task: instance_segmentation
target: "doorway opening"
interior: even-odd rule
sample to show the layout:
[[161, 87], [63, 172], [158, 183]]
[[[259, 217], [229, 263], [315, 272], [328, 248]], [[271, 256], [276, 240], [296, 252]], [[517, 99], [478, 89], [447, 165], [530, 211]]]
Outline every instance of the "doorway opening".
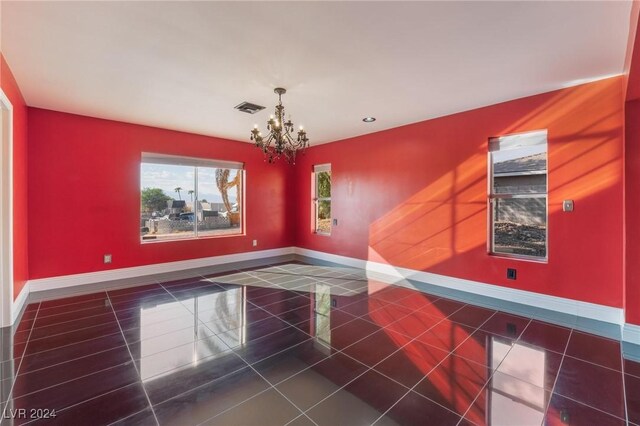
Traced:
[[13, 115], [12, 105], [4, 92], [0, 89], [0, 326], [5, 327], [11, 325], [13, 321], [13, 249], [13, 208], [12, 204], [13, 196], [13, 148], [13, 135], [12, 131]]

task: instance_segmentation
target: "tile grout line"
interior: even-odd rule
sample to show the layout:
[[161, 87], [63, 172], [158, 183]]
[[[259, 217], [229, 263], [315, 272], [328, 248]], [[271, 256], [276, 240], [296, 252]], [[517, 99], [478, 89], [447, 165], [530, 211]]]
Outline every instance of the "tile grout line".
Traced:
[[[108, 299], [112, 308], [112, 311], [116, 318], [116, 323], [117, 321], [120, 329], [120, 331], [124, 339], [124, 336], [122, 332], [122, 328], [120, 326], [118, 318], [117, 320], [117, 316], [115, 313], [115, 308], [114, 310], [112, 303], [111, 305], [111, 300], [109, 296], [105, 290], [105, 294], [107, 295], [107, 299]], [[36, 311], [36, 317], [34, 317], [33, 323], [31, 328], [30, 330], [30, 334], [32, 333], [35, 328], [34, 326], [35, 324], [35, 320], [37, 319], [37, 315], [38, 311]], [[168, 292], [165, 287], [161, 285], [161, 287], [175, 299], [177, 300], [174, 295]], [[131, 357], [132, 355], [128, 347], [128, 344], [125, 338], [125, 345], [126, 345], [130, 355]], [[72, 407], [79, 404], [77, 404], [67, 407], [65, 407], [65, 411], [68, 408]], [[267, 311], [272, 317], [276, 317], [277, 318], [276, 316]], [[142, 293], [140, 292], [132, 292], [132, 294], [138, 293]], [[104, 351], [100, 351], [100, 352], [104, 352], [112, 349], [108, 349]], [[40, 309], [40, 305], [39, 304], [38, 310]], [[86, 356], [89, 356], [94, 355], [92, 354], [88, 355]], [[29, 338], [27, 341], [27, 345], [29, 340]], [[87, 341], [89, 340], [93, 340], [91, 339], [87, 339]], [[24, 355], [24, 353], [21, 358], [21, 360]], [[135, 366], [135, 360], [134, 362], [134, 368]], [[103, 395], [100, 395], [96, 397], [99, 397]], [[286, 323], [288, 322], [284, 321], [282, 321]], [[81, 403], [85, 402], [87, 401], [83, 401]], [[90, 328], [92, 327], [88, 327], [86, 328]], [[46, 351], [42, 351], [40, 352], [44, 352]], [[43, 368], [47, 368], [49, 367], [45, 367]], [[149, 402], [150, 404], [150, 400], [148, 400]], [[105, 369], [106, 370], [110, 368]], [[183, 303], [182, 305], [184, 306]], [[134, 309], [136, 308], [131, 308]], [[66, 322], [61, 322], [64, 323]], [[63, 334], [65, 333], [60, 333]], [[117, 346], [120, 347], [122, 346]], [[83, 358], [85, 357], [80, 357]], [[114, 367], [109, 367], [112, 368]], [[136, 369], [137, 371], [137, 366]], [[146, 389], [145, 392], [146, 394]], [[148, 394], [147, 397], [148, 399]], [[154, 415], [155, 417], [155, 412]], [[213, 284], [215, 284], [214, 282]], [[39, 301], [38, 303], [40, 303]], [[208, 326], [207, 328], [209, 328]], [[74, 331], [76, 331], [75, 329]], [[116, 334], [115, 332], [114, 334]], [[69, 346], [68, 344], [67, 346]], [[65, 381], [64, 383], [66, 383]], [[129, 386], [128, 384], [127, 386]], [[151, 407], [152, 409], [152, 406]]]
[[[103, 323], [86, 327], [82, 327], [77, 329], [69, 330], [71, 331], [62, 332], [54, 334], [49, 334], [43, 337], [41, 337], [30, 339], [33, 341], [38, 341], [47, 339], [52, 337], [56, 337], [75, 332], [88, 330], [92, 328], [99, 327], [111, 323], [109, 322], [105, 322]], [[45, 352], [46, 350], [44, 351], [39, 351], [41, 352]], [[45, 327], [47, 326], [43, 327], [41, 328], [47, 328]], [[116, 321], [112, 321], [110, 322], [114, 322]], [[104, 334], [107, 335], [109, 334]]]
[[[53, 313], [54, 314], [41, 315], [41, 318], [48, 318], [55, 317], [59, 315], [64, 315], [72, 313], [79, 313], [93, 309], [99, 308], [101, 306], [93, 306], [89, 307], [85, 307], [77, 309], [74, 309], [63, 312]], [[91, 302], [101, 302], [103, 299], [94, 299], [94, 300], [83, 302], [79, 302], [76, 304]], [[57, 309], [58, 307], [45, 308], [49, 310], [53, 309]], [[88, 315], [84, 317], [80, 317], [77, 319], [83, 319], [89, 317]], [[61, 308], [67, 307], [71, 305], [62, 305]]]
[[[271, 332], [260, 337], [255, 340], [258, 340], [267, 337], [286, 329], [290, 327], [294, 327], [287, 322], [278, 317], [263, 309], [261, 309], [271, 316], [255, 322], [255, 324], [265, 321], [272, 318], [276, 319], [287, 325], [287, 328], [285, 328]], [[231, 351], [235, 353], [235, 351], [220, 337], [219, 333], [215, 332], [207, 323], [203, 321], [197, 316], [198, 323], [203, 326], [207, 328], [211, 333], [224, 343]], [[188, 306], [184, 304], [165, 288], [165, 292], [166, 291], [179, 303], [193, 315], [198, 315], [192, 312], [191, 311]], [[165, 350], [170, 350], [174, 348], [170, 348]], [[232, 331], [237, 329], [229, 330], [227, 331]], [[158, 353], [165, 352], [166, 351], [162, 351]], [[199, 341], [204, 339], [198, 339]], [[260, 307], [256, 307], [260, 309]]]
[[[114, 333], [107, 334], [97, 337], [87, 339], [64, 345], [52, 348], [53, 349], [48, 349], [30, 354], [28, 355], [31, 356], [41, 354], [59, 349], [68, 347], [73, 346], [77, 344], [88, 342], [99, 339], [105, 337], [116, 335], [119, 333], [117, 332], [112, 332]], [[33, 341], [42, 340], [40, 339], [36, 339]]]
[[[94, 295], [108, 291], [103, 289], [96, 292], [84, 293], [72, 293], [63, 297], [55, 298], [44, 299], [39, 301], [34, 301], [28, 303], [30, 304], [38, 303], [43, 304], [49, 302], [61, 301], [65, 299], [79, 297]], [[46, 307], [44, 307], [41, 309], [45, 311], [47, 310], [59, 308], [68, 307], [85, 303], [94, 302], [102, 299], [98, 298], [96, 299], [90, 299], [77, 302], [63, 303], [63, 304]], [[79, 309], [75, 309], [71, 311], [81, 310]]]
[[[237, 352], [216, 334], [213, 330], [197, 317], [197, 313], [192, 312], [192, 314], [199, 324], [203, 326], [213, 333], [216, 338], [224, 345], [228, 348], [229, 352], [242, 361], [245, 365], [231, 372], [204, 384], [188, 390], [178, 395], [176, 395], [160, 403], [162, 403], [193, 391], [194, 390], [200, 388], [218, 380], [242, 370], [242, 369], [249, 368], [255, 371], [247, 361], [236, 353]], [[228, 408], [213, 416], [206, 419], [199, 423], [200, 425], [234, 408], [249, 400], [262, 394], [274, 387], [271, 384], [263, 378], [269, 386], [268, 388]], [[191, 312], [188, 306], [184, 304], [173, 295], [162, 283], [158, 284], [179, 303], [189, 311]], [[224, 292], [225, 289], [218, 285]], [[272, 332], [266, 336], [273, 334]]]
[[267, 387], [267, 388], [229, 407], [218, 413], [213, 416], [209, 417], [198, 423], [196, 423], [197, 426], [201, 426], [215, 418], [220, 416], [255, 398], [271, 390], [271, 387]]
[[[277, 319], [285, 324], [290, 327], [293, 327], [301, 331], [309, 336], [313, 339], [313, 336], [305, 332], [299, 328], [295, 325], [264, 309], [260, 306], [256, 305], [251, 302], [250, 303], [258, 309], [260, 309], [267, 313], [270, 316], [257, 322], [258, 323], [264, 321], [268, 319], [273, 318]], [[342, 349], [334, 348], [336, 351], [336, 353], [341, 353], [346, 356], [350, 358], [355, 359], [343, 352], [345, 348], [346, 349], [354, 344], [359, 342], [365, 339], [378, 332], [387, 328], [406, 317], [413, 314], [413, 312], [408, 314], [388, 325], [379, 329], [357, 341]], [[301, 344], [305, 342], [301, 342], [289, 348], [284, 349], [273, 354], [266, 358], [265, 359], [272, 357]], [[198, 321], [208, 329], [215, 335], [219, 337], [217, 333], [213, 330], [203, 321], [198, 318]], [[348, 324], [356, 319], [360, 319], [371, 322], [362, 318], [354, 316], [353, 319], [336, 328], [338, 328]], [[265, 338], [282, 330], [277, 330], [273, 332], [260, 337], [259, 339]], [[160, 284], [167, 292], [173, 296], [175, 300], [181, 303], [178, 299], [161, 284]], [[432, 327], [442, 322], [446, 318], [442, 318], [439, 322], [433, 325]], [[430, 326], [429, 328], [419, 335], [422, 335], [432, 328]], [[400, 348], [391, 354], [385, 358], [385, 359], [392, 355], [396, 353]], [[290, 312], [299, 308], [295, 308], [291, 310], [284, 313]], [[188, 310], [189, 310], [188, 306], [181, 304]], [[234, 349], [227, 345], [232, 351]], [[456, 309], [452, 314], [458, 311]], [[383, 307], [378, 309], [385, 309]], [[271, 304], [279, 303], [275, 302]], [[462, 310], [462, 307], [458, 308]], [[247, 365], [251, 365], [248, 362]], [[378, 325], [373, 323], [371, 324]], [[405, 345], [401, 346], [404, 347]]]
[[[529, 321], [523, 330], [518, 336], [517, 338], [513, 340], [511, 346], [496, 368], [492, 370], [487, 380], [483, 386], [478, 394], [474, 398], [465, 412], [461, 415], [461, 419], [457, 424], [460, 425], [471, 408], [482, 392], [493, 378], [495, 374], [499, 369], [502, 364], [506, 359], [512, 350], [515, 343], [519, 341], [522, 336], [530, 326], [533, 320], [531, 318], [527, 318]], [[542, 388], [543, 392], [547, 389]], [[502, 374], [507, 374], [505, 373], [499, 372]], [[544, 411], [543, 413], [543, 419], [544, 417]], [[498, 312], [503, 312], [501, 311], [495, 311]]]
[[[612, 417], [616, 419], [624, 421], [626, 423], [628, 423], [628, 420], [624, 419], [619, 416], [606, 411], [597, 407], [592, 406], [584, 402], [575, 399], [571, 397], [560, 394], [556, 394], [560, 396], [561, 396], [565, 399], [569, 400], [592, 410], [597, 411], [609, 417]], [[629, 424], [633, 425], [633, 422]]]
[[[339, 353], [352, 359], [357, 361], [370, 369], [374, 368], [367, 365], [349, 355], [344, 351], [354, 345], [368, 338], [377, 332], [382, 331], [390, 327], [405, 318], [406, 318], [416, 312], [414, 310], [408, 314], [389, 324], [384, 327], [382, 327], [375, 331], [341, 349], [327, 345], [334, 349], [336, 354]], [[402, 348], [406, 346], [430, 330], [437, 325], [444, 321], [448, 317], [443, 317], [436, 323], [424, 331], [414, 338], [411, 338], [411, 340], [397, 349], [397, 350], [387, 356], [382, 360], [374, 365], [377, 365], [384, 361], [396, 353]], [[338, 329], [349, 324], [357, 319], [361, 319], [379, 327], [379, 325], [374, 323], [359, 316], [355, 316], [344, 311], [340, 311], [342, 312], [355, 317], [351, 320], [346, 322], [335, 328]], [[448, 316], [452, 315], [456, 312], [461, 309], [467, 305], [463, 305]], [[410, 337], [403, 334], [399, 332], [395, 332], [406, 337]], [[374, 312], [384, 308], [384, 306], [373, 311]], [[289, 377], [292, 377], [302, 372], [299, 372]], [[393, 381], [400, 384], [400, 383], [390, 378]], [[386, 377], [389, 377], [379, 372], [377, 373], [382, 374]], [[305, 332], [313, 338], [315, 337]], [[369, 313], [363, 315], [368, 315]], [[293, 326], [297, 328], [294, 324]], [[460, 343], [461, 345], [464, 341]], [[283, 320], [284, 321], [288, 323], [287, 321]]]
[[[566, 357], [582, 362], [588, 364], [602, 368], [608, 370], [620, 373], [623, 373], [622, 369], [618, 370], [618, 369], [607, 366], [600, 364], [574, 356], [570, 355], [567, 354]], [[550, 351], [556, 353], [558, 352]]]
[[[283, 393], [278, 389], [267, 379], [258, 371], [254, 367], [252, 364], [250, 364], [240, 356], [243, 361], [248, 364], [250, 369], [251, 369], [261, 378], [269, 384], [270, 388], [269, 390], [273, 389], [279, 394], [294, 407], [300, 412], [300, 414], [304, 416], [310, 420], [316, 425], [318, 424], [308, 417], [302, 409], [301, 409]], [[296, 416], [294, 419], [298, 418], [300, 416]], [[285, 350], [292, 349], [290, 348], [286, 348]], [[280, 351], [280, 353], [284, 351]], [[257, 361], [259, 362], [263, 360]], [[276, 355], [278, 354], [273, 354]], [[213, 416], [216, 417], [218, 416]]]
[[127, 416], [116, 420], [107, 424], [107, 426], [113, 426], [111, 425], [121, 424], [121, 422], [125, 422], [130, 419], [139, 414], [143, 413], [149, 409], [145, 407], [145, 409], [138, 411]]
[[[295, 289], [289, 289], [282, 286], [282, 284], [274, 283], [263, 278], [256, 274], [257, 275], [253, 275], [251, 274], [248, 275], [252, 275], [253, 278], [257, 278], [257, 279], [270, 285], [270, 286], [266, 288], [280, 288], [286, 291], [294, 291], [295, 293]], [[301, 284], [300, 286], [296, 286], [296, 288], [302, 287], [303, 286], [307, 284]], [[300, 278], [307, 278], [304, 276], [300, 276]], [[303, 296], [306, 297], [308, 296]]]
[[[550, 396], [549, 400], [546, 404], [542, 423], [544, 424], [544, 421], [547, 417], [548, 410], [553, 396], [556, 392], [556, 388], [562, 367], [566, 357], [587, 363], [596, 366], [608, 369], [622, 374], [624, 380], [624, 373], [620, 371], [598, 364], [575, 357], [566, 354], [572, 336], [574, 331], [582, 333], [582, 332], [571, 327], [570, 330], [570, 334], [565, 345], [561, 361], [558, 367], [558, 372], [555, 378], [554, 383], [550, 392]], [[575, 402], [579, 404], [613, 417], [620, 419], [620, 417], [608, 412], [580, 401], [568, 396], [558, 393], [557, 395]], [[622, 419], [628, 424], [628, 419]], [[626, 403], [625, 405], [625, 411], [626, 409]], [[623, 382], [623, 388], [624, 386], [624, 381]], [[557, 353], [559, 352], [551, 351]]]
[[130, 349], [123, 331], [120, 325], [117, 315], [113, 306], [111, 303], [111, 299], [108, 292], [104, 292], [107, 294], [107, 298], [111, 307], [122, 336], [128, 351], [131, 358], [131, 362], [132, 362], [138, 376], [142, 388], [148, 403], [157, 425], [160, 424], [157, 417], [154, 409], [146, 389], [143, 382], [142, 377]]
[[[375, 420], [372, 425], [376, 423], [395, 407], [400, 401], [412, 392], [422, 382], [427, 379], [428, 375], [441, 365], [444, 361], [446, 359], [454, 355], [454, 351], [468, 340], [478, 330], [498, 312], [495, 312], [473, 330], [473, 332], [469, 334], [470, 335], [457, 345], [439, 362], [427, 373], [425, 374], [423, 378], [419, 380], [401, 397], [390, 407]], [[467, 306], [469, 304], [465, 304], [456, 310], [429, 329], [417, 336], [414, 340], [416, 340], [437, 325], [443, 322], [448, 318]], [[464, 414], [461, 416], [444, 406], [424, 396], [418, 392], [415, 392], [419, 395], [441, 407], [463, 418]], [[467, 361], [474, 362], [469, 360]]]
[[[337, 352], [367, 367], [365, 371], [353, 379], [348, 382], [344, 385], [316, 403], [307, 409], [305, 412], [305, 414], [335, 394], [349, 385], [353, 382], [361, 377], [370, 371], [373, 371], [384, 376], [385, 377], [390, 379], [389, 377], [378, 371], [373, 368], [388, 358], [392, 356], [399, 351], [403, 347], [410, 343], [410, 342], [404, 345], [400, 348], [389, 355], [379, 362], [374, 365], [374, 367], [371, 367], [345, 353], [344, 354], [344, 350], [356, 343], [360, 342], [364, 338], [352, 344]], [[372, 423], [373, 424], [379, 420], [384, 414], [390, 410], [403, 398], [412, 391], [415, 386], [423, 380], [419, 380], [412, 388], [409, 388], [396, 381], [392, 379], [395, 382], [408, 389], [408, 391], [400, 398], [394, 404]], [[411, 342], [426, 333], [438, 324], [446, 319], [445, 317], [428, 329], [426, 330], [418, 336], [411, 340]], [[450, 314], [451, 315], [461, 309], [467, 305], [463, 305], [455, 311]], [[442, 361], [435, 366], [440, 365]], [[377, 330], [376, 332], [372, 333], [373, 334], [381, 330]], [[370, 335], [366, 337], [365, 338], [369, 337]], [[402, 318], [406, 318], [407, 316]]]
[[[297, 409], [300, 413], [300, 415], [303, 415], [308, 418], [302, 410], [280, 391], [268, 380], [259, 372], [249, 362], [236, 352], [236, 350], [229, 345], [226, 341], [220, 339], [225, 346], [236, 356], [240, 359], [255, 373], [270, 386], [263, 391], [255, 395], [240, 403], [204, 420], [204, 421], [198, 424], [202, 424], [212, 419], [221, 415], [226, 412], [259, 395], [272, 389], [274, 390], [284, 398]], [[256, 361], [259, 362], [283, 352], [304, 343], [305, 342], [300, 342], [300, 343], [284, 349], [267, 357], [262, 360]], [[204, 326], [211, 331], [212, 331], [217, 338], [217, 334], [210, 329], [206, 324], [196, 317], [197, 320]], [[291, 325], [267, 311], [265, 310], [269, 314], [274, 317], [291, 327]], [[267, 337], [279, 331], [263, 336], [259, 338]], [[169, 292], [172, 296], [176, 300], [181, 303], [174, 295]], [[164, 289], [168, 292], [165, 287], [160, 284]], [[295, 419], [301, 416], [295, 416], [294, 419]], [[195, 312], [194, 315], [198, 315]], [[310, 420], [315, 424], [310, 418]], [[257, 308], [263, 309], [259, 307]]]
[[[100, 370], [94, 370], [90, 373], [80, 376], [74, 378], [69, 380], [58, 382], [50, 386], [44, 387], [21, 395], [17, 398], [21, 398], [27, 396], [32, 395], [39, 392], [49, 390], [58, 386], [66, 384], [88, 377], [92, 376], [94, 374], [104, 372], [118, 367], [123, 364], [118, 364], [110, 367], [104, 368]], [[104, 393], [73, 404], [65, 407], [58, 411], [62, 411], [72, 407], [76, 406], [85, 402], [102, 396], [112, 392], [113, 391], [109, 391]], [[130, 385], [126, 385], [120, 387], [114, 390], [119, 390]]]
[[[272, 382], [267, 379], [248, 362], [241, 356], [236, 354], [238, 356], [260, 377], [267, 383], [270, 385], [270, 388], [250, 398], [251, 399], [271, 389], [275, 390], [280, 395], [299, 411], [300, 415], [293, 418], [286, 424], [288, 424], [302, 416], [316, 425], [318, 424], [307, 415], [305, 410], [303, 410], [299, 407], [277, 388]], [[249, 301], [248, 302], [272, 316], [282, 321], [290, 327], [294, 327], [301, 331], [302, 331], [294, 325], [268, 311], [261, 306], [255, 304]], [[257, 362], [261, 362], [286, 351], [301, 345], [309, 340], [305, 340], [305, 341], [279, 351]], [[303, 370], [277, 383], [278, 384], [300, 373], [329, 358], [329, 356], [309, 366]], [[262, 278], [258, 277], [258, 279], [271, 285], [275, 284], [277, 287], [266, 287], [269, 288], [277, 288], [279, 287], [285, 290], [292, 291], [296, 291], [283, 288], [280, 284], [272, 283]], [[224, 411], [204, 421], [201, 424], [221, 415], [225, 412], [240, 405], [249, 400], [245, 400], [239, 404]], [[299, 308], [294, 308], [281, 314], [285, 314]], [[361, 374], [363, 374], [370, 370], [370, 368], [364, 364], [368, 369]], [[310, 339], [314, 337], [303, 331], [303, 333], [309, 335]], [[227, 344], [230, 349], [235, 352], [236, 351]], [[279, 303], [277, 301], [271, 304]], [[270, 306], [270, 304], [264, 306]], [[355, 320], [358, 317], [354, 317]], [[349, 355], [343, 354], [343, 355], [347, 356]]]
[[[37, 328], [43, 328], [61, 325], [80, 320], [85, 320], [101, 316], [107, 314], [105, 313], [102, 314], [92, 315], [74, 319], [66, 321], [64, 321]], [[132, 308], [123, 309], [122, 311], [129, 311], [138, 309], [134, 307]], [[71, 331], [71, 332], [93, 327], [94, 326], [89, 326], [91, 327], [87, 327]], [[105, 290], [105, 294], [107, 294], [107, 299], [111, 299], [110, 298]], [[65, 333], [58, 333], [61, 334], [67, 334]], [[103, 325], [99, 324], [95, 326]], [[111, 306], [113, 306], [111, 303], [110, 301]], [[107, 322], [103, 323], [104, 324], [109, 322]], [[121, 297], [123, 296], [119, 296], [117, 297]], [[49, 317], [45, 317], [43, 318], [47, 318]], [[71, 311], [74, 312], [76, 311]], [[39, 339], [34, 339], [37, 340]]]
[[558, 367], [558, 372], [554, 381], [551, 391], [549, 399], [545, 407], [545, 410], [543, 415], [543, 419], [542, 424], [547, 417], [547, 415], [551, 401], [556, 390], [556, 386], [559, 378], [566, 355], [567, 350], [573, 334], [573, 328], [571, 328], [570, 331], [562, 356], [561, 361]]
[[[90, 354], [67, 360], [35, 369], [25, 373], [20, 374], [22, 375], [29, 374], [37, 372], [40, 372], [49, 368], [62, 366], [64, 364], [72, 362], [103, 353], [116, 349], [121, 348], [125, 346], [125, 344], [121, 345], [99, 351], [90, 353]], [[44, 352], [39, 352], [33, 355], [36, 355]], [[72, 345], [67, 345], [66, 347]], [[112, 335], [107, 335], [110, 336]], [[107, 367], [110, 368], [112, 367]], [[81, 376], [84, 377], [86, 376]]]
[[[62, 413], [81, 405], [87, 402], [95, 400], [102, 397], [116, 392], [131, 386], [132, 386], [138, 383], [134, 382], [127, 385], [122, 386], [112, 390], [81, 401], [63, 408], [56, 411]], [[32, 424], [40, 421], [40, 419], [34, 419], [24, 424]], [[122, 419], [117, 419], [116, 422]], [[105, 371], [104, 369], [100, 371]], [[82, 377], [87, 377], [86, 375]], [[132, 414], [137, 414], [136, 412]], [[140, 410], [143, 411], [145, 410]], [[129, 417], [131, 416], [126, 416]]]
[[[272, 282], [260, 276], [260, 270], [255, 270], [253, 271], [246, 271], [247, 274], [251, 275], [251, 276], [269, 284], [278, 286], [286, 290], [295, 291], [307, 285], [312, 285], [308, 283], [304, 283], [291, 288], [285, 287], [282, 285], [285, 284], [292, 283], [306, 278], [309, 279], [319, 281], [324, 284], [333, 285], [326, 280], [333, 279], [342, 279], [350, 281], [357, 281], [351, 278], [333, 277], [317, 277], [313, 275], [311, 279], [308, 275], [301, 275], [294, 272], [287, 272], [286, 275], [293, 277], [298, 277], [291, 280], [287, 281], [283, 283], [278, 283]], [[352, 290], [344, 287], [340, 287], [349, 292], [354, 290]], [[276, 272], [266, 271], [264, 272], [270, 273], [279, 274]], [[340, 286], [338, 283], [336, 286]]]
[[31, 335], [37, 319], [41, 304], [39, 302], [31, 327], [29, 335], [27, 338], [24, 349], [20, 357], [20, 360], [18, 364], [18, 367], [12, 381], [11, 387], [9, 393], [7, 397], [6, 405], [2, 411], [2, 418], [0, 419], [0, 423], [5, 420], [6, 411], [9, 406], [9, 404], [13, 402], [12, 398], [15, 384], [20, 371], [24, 357], [27, 351]]
[[623, 396], [624, 402], [625, 416], [626, 426], [629, 426], [630, 421], [629, 419], [629, 415], [627, 395], [626, 388], [627, 388], [626, 383], [625, 362], [623, 354], [623, 345], [621, 340], [619, 346], [620, 350], [621, 366], [622, 378]]
[[[162, 400], [156, 403], [155, 405], [160, 405], [165, 403], [171, 400], [182, 397], [196, 390], [199, 390], [205, 387], [210, 385], [210, 384], [219, 380], [227, 378], [231, 376], [248, 367], [247, 365], [238, 368], [238, 369], [229, 372], [215, 379], [213, 379], [197, 386], [190, 388], [175, 395]], [[139, 411], [144, 411], [148, 409], [144, 409]]]
[[289, 290], [293, 290], [300, 287], [301, 287], [307, 284], [305, 282], [297, 284], [293, 287], [290, 288], [284, 287], [284, 285], [296, 283], [299, 281], [304, 281], [305, 276], [291, 274], [290, 277], [298, 277], [287, 281], [281, 282], [272, 282], [268, 280], [268, 277], [266, 278], [258, 272], [253, 271], [251, 272], [245, 272], [253, 278], [255, 278], [272, 285], [276, 285]]

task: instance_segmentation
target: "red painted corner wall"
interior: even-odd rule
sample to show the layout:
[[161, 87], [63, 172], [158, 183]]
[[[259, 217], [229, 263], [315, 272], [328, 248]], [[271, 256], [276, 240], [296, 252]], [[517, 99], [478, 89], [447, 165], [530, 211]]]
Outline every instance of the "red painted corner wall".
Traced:
[[[297, 166], [298, 194], [297, 245], [304, 248], [375, 261], [418, 270], [615, 307], [623, 308], [623, 186], [624, 78], [618, 77], [508, 102], [312, 148], [301, 158]], [[488, 137], [548, 128], [549, 152], [548, 161], [549, 177], [548, 264], [494, 257], [487, 255], [487, 143]], [[311, 173], [313, 164], [331, 163], [333, 183], [332, 210], [339, 223], [329, 238], [311, 233]], [[561, 209], [563, 199], [575, 200], [575, 212], [565, 214]], [[517, 281], [506, 281], [507, 267], [517, 268]]]
[[[34, 279], [167, 262], [290, 246], [293, 242], [286, 226], [290, 220], [287, 200], [291, 186], [291, 168], [279, 164], [271, 165], [264, 162], [261, 152], [250, 144], [33, 108], [29, 108], [29, 263], [30, 279]], [[246, 175], [246, 236], [239, 236], [148, 244], [140, 244], [138, 211], [140, 205], [139, 180], [141, 153], [146, 151], [168, 154], [245, 162]], [[105, 266], [102, 260], [104, 253], [113, 254], [113, 263]], [[252, 247], [252, 239], [258, 239], [258, 247]]]
[[28, 117], [26, 104], [15, 79], [4, 57], [0, 53], [0, 86], [12, 105], [13, 109], [13, 190], [14, 194], [13, 207], [13, 217], [14, 223], [13, 227], [14, 287], [14, 301], [18, 296], [29, 278], [28, 263], [28, 227], [27, 216], [28, 212], [27, 181], [27, 123]]
[[640, 12], [640, 2], [634, 2], [632, 10], [632, 25], [636, 25], [635, 38], [630, 40], [629, 50], [633, 45], [633, 49], [628, 52], [629, 69], [627, 95], [625, 107], [626, 118], [625, 123], [626, 134], [625, 139], [625, 197], [626, 202], [625, 207], [626, 212], [625, 221], [626, 242], [625, 265], [625, 292], [625, 303], [626, 322], [640, 325], [640, 190], [640, 31], [637, 20]]
[[625, 153], [626, 209], [626, 321], [640, 326], [640, 100], [626, 102], [626, 148]]

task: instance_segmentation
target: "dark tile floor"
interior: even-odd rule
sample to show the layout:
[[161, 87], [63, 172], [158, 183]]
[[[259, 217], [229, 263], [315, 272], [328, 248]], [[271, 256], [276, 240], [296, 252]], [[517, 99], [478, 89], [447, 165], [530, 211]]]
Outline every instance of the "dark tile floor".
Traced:
[[619, 342], [526, 318], [466, 304], [366, 279], [361, 270], [290, 263], [221, 275], [201, 276], [32, 304], [28, 306], [19, 325], [3, 331], [0, 395], [3, 424], [44, 423], [59, 424], [290, 425], [473, 425], [609, 425], [640, 424], [640, 364], [622, 359]]

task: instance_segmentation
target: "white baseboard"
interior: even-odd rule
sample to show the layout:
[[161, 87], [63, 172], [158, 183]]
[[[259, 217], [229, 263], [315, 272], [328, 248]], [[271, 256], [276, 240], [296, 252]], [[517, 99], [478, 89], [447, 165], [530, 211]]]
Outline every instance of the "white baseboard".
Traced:
[[60, 289], [115, 280], [131, 278], [197, 268], [219, 265], [230, 263], [262, 259], [272, 257], [295, 254], [293, 247], [282, 248], [249, 252], [172, 262], [93, 272], [31, 280], [27, 282], [29, 292], [24, 291], [20, 294], [36, 293], [49, 290]]
[[581, 317], [618, 325], [624, 324], [624, 313], [623, 309], [532, 292], [442, 275], [398, 267], [390, 265], [296, 247], [295, 251], [297, 255], [305, 256], [320, 260], [366, 269], [368, 276], [390, 283], [402, 285], [402, 281], [408, 279], [428, 284], [521, 304]]
[[354, 258], [323, 252], [296, 247], [295, 248], [295, 254], [298, 255], [313, 258], [318, 260], [330, 262], [356, 268], [367, 269], [367, 264], [371, 263], [365, 260]]
[[20, 293], [17, 297], [13, 302], [11, 310], [11, 324], [15, 324], [15, 323], [19, 316], [24, 306], [28, 299], [30, 292], [30, 286], [29, 282], [26, 282], [22, 289]]
[[29, 293], [33, 293], [116, 280], [224, 264], [262, 259], [271, 257], [295, 254], [352, 267], [365, 269], [368, 276], [386, 282], [410, 287], [407, 279], [423, 283], [506, 301], [604, 322], [624, 327], [624, 340], [640, 344], [640, 326], [624, 324], [624, 313], [623, 309], [537, 293], [420, 271], [349, 257], [296, 247], [285, 247], [276, 249], [257, 251], [149, 265], [48, 278], [30, 280], [14, 303], [17, 315], [27, 299]]
[[631, 324], [625, 322], [623, 330], [623, 341], [633, 344], [640, 345], [640, 325]]

